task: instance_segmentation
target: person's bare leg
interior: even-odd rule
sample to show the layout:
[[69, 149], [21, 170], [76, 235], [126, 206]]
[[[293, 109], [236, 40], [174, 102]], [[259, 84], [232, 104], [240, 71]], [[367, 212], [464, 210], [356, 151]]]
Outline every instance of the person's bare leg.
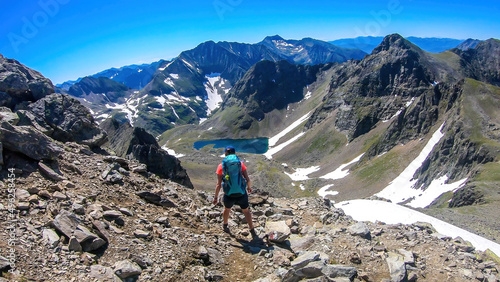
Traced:
[[249, 209], [248, 208], [246, 209], [242, 209], [243, 214], [244, 213], [246, 221], [247, 221], [249, 228], [251, 231], [254, 227], [253, 226], [252, 215]]
[[224, 225], [228, 224], [229, 217], [231, 209], [229, 208], [224, 208], [223, 215], [223, 223]]

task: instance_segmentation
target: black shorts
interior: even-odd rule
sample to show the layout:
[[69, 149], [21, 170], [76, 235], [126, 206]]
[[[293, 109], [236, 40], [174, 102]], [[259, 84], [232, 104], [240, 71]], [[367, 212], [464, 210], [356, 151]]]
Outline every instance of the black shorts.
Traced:
[[246, 192], [243, 196], [237, 197], [230, 197], [226, 195], [223, 196], [223, 201], [225, 208], [230, 208], [235, 204], [239, 205], [241, 208], [242, 209], [247, 209], [249, 206], [248, 194]]

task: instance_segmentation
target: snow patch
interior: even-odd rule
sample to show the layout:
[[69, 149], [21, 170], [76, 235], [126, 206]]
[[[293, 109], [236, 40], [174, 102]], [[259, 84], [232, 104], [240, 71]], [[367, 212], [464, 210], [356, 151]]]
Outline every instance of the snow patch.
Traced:
[[329, 195], [330, 195], [334, 196], [339, 194], [339, 192], [337, 191], [328, 191], [328, 189], [334, 186], [333, 184], [329, 184], [329, 185], [324, 186], [317, 191], [318, 195], [324, 198]]
[[272, 147], [276, 145], [280, 138], [281, 138], [290, 132], [301, 124], [308, 119], [311, 113], [312, 112], [307, 113], [307, 114], [300, 118], [282, 131], [269, 139], [269, 147]]
[[455, 190], [459, 188], [465, 183], [466, 179], [463, 179], [454, 183], [448, 184], [444, 183], [449, 179], [446, 175], [434, 180], [431, 184], [425, 191], [419, 188], [415, 187], [415, 185], [418, 180], [413, 178], [414, 175], [428, 157], [437, 143], [441, 140], [444, 134], [441, 132], [444, 126], [444, 122], [437, 131], [432, 136], [419, 155], [408, 166], [408, 167], [385, 188], [380, 192], [376, 194], [376, 196], [390, 200], [395, 203], [401, 203], [411, 199], [409, 205], [415, 207], [424, 207], [430, 204], [443, 193]]
[[294, 181], [300, 181], [307, 180], [311, 179], [307, 176], [310, 174], [314, 172], [319, 170], [321, 168], [318, 166], [311, 166], [313, 167], [303, 168], [297, 168], [294, 173], [290, 174], [286, 172], [284, 173], [287, 175]]
[[307, 100], [310, 98], [311, 98], [312, 94], [312, 92], [310, 91], [308, 91], [305, 96], [304, 99]]
[[174, 79], [179, 79], [179, 74], [172, 73], [168, 75]]
[[440, 220], [403, 206], [383, 201], [367, 200], [351, 200], [335, 204], [335, 208], [341, 208], [348, 215], [359, 221], [369, 221], [373, 222], [380, 221], [389, 224], [412, 224], [418, 222], [426, 222], [432, 224], [436, 231], [444, 235], [454, 238], [459, 237], [470, 242], [475, 248], [481, 251], [488, 249], [500, 256], [500, 244], [494, 242], [472, 233]]
[[345, 177], [349, 174], [349, 170], [345, 170], [345, 168], [359, 161], [364, 154], [364, 153], [354, 159], [350, 162], [342, 165], [334, 171], [325, 175], [320, 177], [320, 178], [327, 179], [335, 180], [344, 178]]
[[166, 145], [165, 145], [160, 148], [164, 150], [168, 153], [168, 154], [173, 156], [177, 158], [180, 158], [186, 156], [183, 154], [178, 154], [173, 150], [166, 147]]

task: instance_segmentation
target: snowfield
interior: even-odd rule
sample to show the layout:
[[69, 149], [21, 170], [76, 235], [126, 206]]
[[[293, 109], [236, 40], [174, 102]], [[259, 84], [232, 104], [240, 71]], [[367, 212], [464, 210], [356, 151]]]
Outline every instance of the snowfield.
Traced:
[[436, 131], [418, 156], [408, 165], [404, 171], [385, 188], [380, 192], [376, 194], [376, 196], [390, 200], [395, 203], [401, 203], [411, 199], [413, 199], [407, 204], [416, 208], [422, 208], [429, 205], [442, 194], [451, 191], [455, 191], [461, 187], [466, 181], [468, 179], [463, 179], [454, 183], [446, 184], [448, 178], [446, 175], [434, 180], [429, 187], [425, 190], [420, 189], [420, 187], [415, 187], [417, 180], [412, 178], [416, 172], [422, 165], [432, 151], [435, 145], [441, 140], [444, 135], [441, 131], [445, 123]]
[[489, 249], [497, 255], [500, 255], [500, 245], [492, 241], [450, 224], [443, 221], [397, 204], [382, 201], [370, 200], [350, 200], [333, 205], [337, 208], [341, 208], [348, 215], [358, 221], [369, 221], [374, 222], [379, 221], [388, 224], [412, 224], [418, 222], [426, 222], [432, 224], [436, 231], [442, 234], [453, 238], [460, 237], [465, 240], [470, 242], [477, 249], [481, 251]]

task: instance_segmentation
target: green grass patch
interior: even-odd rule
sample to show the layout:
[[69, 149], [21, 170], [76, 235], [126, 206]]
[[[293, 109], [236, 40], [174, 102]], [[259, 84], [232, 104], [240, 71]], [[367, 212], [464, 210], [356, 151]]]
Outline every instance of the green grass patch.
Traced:
[[369, 162], [355, 171], [355, 175], [362, 179], [364, 182], [374, 183], [380, 180], [387, 175], [387, 172], [392, 171], [397, 171], [401, 166], [401, 156], [397, 153], [393, 151], [390, 151], [385, 154], [374, 159]]

